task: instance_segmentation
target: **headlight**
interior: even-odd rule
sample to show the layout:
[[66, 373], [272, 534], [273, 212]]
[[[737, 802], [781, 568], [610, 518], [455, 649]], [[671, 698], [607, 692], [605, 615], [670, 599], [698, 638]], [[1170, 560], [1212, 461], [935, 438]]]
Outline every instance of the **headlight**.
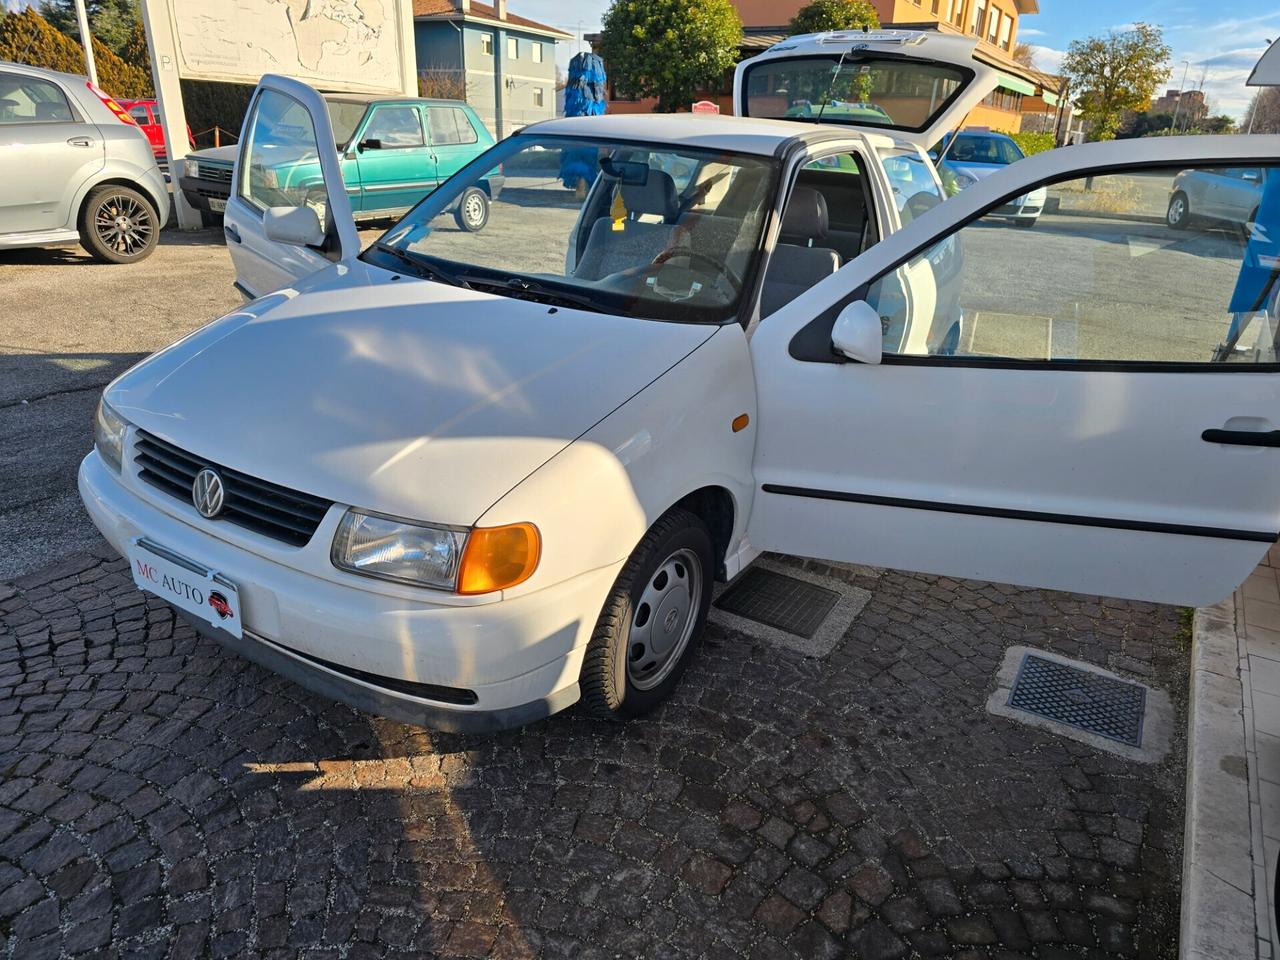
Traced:
[[343, 518], [336, 533], [332, 551], [332, 561], [338, 568], [362, 575], [404, 583], [429, 586], [452, 590], [456, 585], [459, 566], [468, 533], [458, 529], [419, 524], [350, 510]]
[[198, 161], [189, 157], [183, 159], [183, 175], [188, 178], [197, 178], [199, 174]]
[[332, 561], [337, 568], [366, 576], [408, 584], [452, 590], [465, 595], [478, 595], [507, 589], [527, 580], [536, 569], [540, 558], [540, 534], [533, 524], [523, 523], [491, 528], [464, 529], [411, 522], [350, 509], [341, 521], [332, 546]]
[[960, 189], [965, 189], [971, 186], [977, 182], [976, 178], [964, 173], [959, 173], [955, 175], [956, 183]]
[[129, 423], [118, 415], [103, 399], [99, 401], [94, 422], [94, 438], [95, 448], [104, 461], [116, 471], [120, 473], [122, 462], [124, 436]]

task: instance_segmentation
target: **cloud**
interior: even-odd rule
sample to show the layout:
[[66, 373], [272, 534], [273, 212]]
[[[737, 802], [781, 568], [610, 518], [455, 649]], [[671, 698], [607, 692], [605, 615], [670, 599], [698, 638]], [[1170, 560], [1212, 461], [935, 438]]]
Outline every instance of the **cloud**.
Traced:
[[1018, 37], [1034, 37], [1045, 36], [1047, 35], [1045, 31], [1033, 28], [1024, 27], [1020, 27], [1018, 31]]
[[1037, 69], [1050, 73], [1058, 73], [1063, 59], [1067, 55], [1065, 51], [1044, 46], [1032, 45], [1032, 49], [1034, 56], [1034, 61]]

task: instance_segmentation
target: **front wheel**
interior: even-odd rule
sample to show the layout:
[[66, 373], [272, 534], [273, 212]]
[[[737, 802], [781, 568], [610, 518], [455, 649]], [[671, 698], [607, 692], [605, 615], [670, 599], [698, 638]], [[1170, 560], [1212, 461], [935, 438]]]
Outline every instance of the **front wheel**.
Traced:
[[461, 229], [468, 232], [480, 232], [487, 224], [490, 213], [489, 199], [482, 189], [471, 187], [464, 192], [455, 211], [455, 220]]
[[1176, 230], [1186, 229], [1190, 221], [1190, 215], [1188, 199], [1184, 192], [1179, 191], [1171, 198], [1167, 213], [1167, 222], [1169, 227]]
[[636, 547], [618, 577], [602, 611], [586, 652], [580, 680], [584, 706], [590, 714], [600, 719], [623, 720], [646, 714], [669, 696], [686, 667], [691, 650], [702, 631], [711, 602], [713, 557], [710, 535], [701, 520], [684, 509], [673, 509], [658, 520]]
[[124, 186], [111, 184], [96, 188], [91, 192], [82, 209], [78, 225], [81, 244], [97, 260], [108, 263], [119, 264], [138, 262], [150, 255], [158, 243], [160, 227], [157, 211], [148, 198], [138, 191]]
[[1023, 229], [1030, 229], [1034, 228], [1037, 222], [1037, 218], [1021, 218], [1014, 220], [1016, 226]]

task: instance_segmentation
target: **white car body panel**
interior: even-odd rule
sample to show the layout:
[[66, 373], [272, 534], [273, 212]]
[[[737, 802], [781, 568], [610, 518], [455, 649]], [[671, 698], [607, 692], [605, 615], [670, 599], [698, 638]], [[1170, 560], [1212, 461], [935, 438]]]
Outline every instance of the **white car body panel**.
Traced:
[[1270, 450], [1222, 451], [1200, 440], [1200, 432], [1246, 416], [1280, 427], [1280, 395], [1275, 374], [1254, 376], [958, 367], [803, 363], [788, 356], [788, 345], [800, 328], [919, 250], [1003, 200], [1088, 170], [1148, 163], [1179, 167], [1208, 161], [1276, 160], [1274, 145], [1249, 137], [1187, 137], [1091, 144], [1042, 153], [991, 175], [903, 228], [784, 308], [756, 330], [751, 346], [761, 416], [754, 472], [757, 484], [915, 501], [936, 506], [919, 509], [758, 493], [747, 533], [763, 549], [989, 580], [1195, 605], [1218, 601], [1243, 579], [1265, 552], [1267, 543], [982, 516], [938, 509], [937, 505], [1242, 531], [1276, 531], [1280, 522]]
[[1259, 60], [1247, 81], [1246, 85], [1255, 87], [1270, 86], [1280, 86], [1280, 39], [1276, 39]]
[[[249, 306], [202, 331], [201, 344], [183, 343], [143, 363], [107, 390], [106, 400], [135, 425], [222, 465], [333, 501], [401, 517], [469, 526], [507, 491], [705, 342], [718, 329], [714, 326], [650, 323], [565, 309], [549, 314], [547, 306], [406, 278], [356, 261], [311, 276], [292, 294]], [[213, 409], [217, 426], [193, 437], [186, 424], [206, 422]]]

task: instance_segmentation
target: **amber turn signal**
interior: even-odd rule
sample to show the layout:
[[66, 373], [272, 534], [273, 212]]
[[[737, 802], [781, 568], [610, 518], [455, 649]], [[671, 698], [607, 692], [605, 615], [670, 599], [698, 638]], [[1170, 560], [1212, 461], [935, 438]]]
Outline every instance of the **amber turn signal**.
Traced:
[[475, 595], [489, 593], [513, 587], [527, 580], [536, 570], [540, 557], [540, 534], [532, 523], [521, 523], [500, 527], [474, 529], [469, 536], [461, 561], [457, 592], [464, 595]]
[[736, 417], [732, 422], [732, 430], [736, 433], [741, 431], [747, 427], [750, 421], [748, 414], [744, 413]]

